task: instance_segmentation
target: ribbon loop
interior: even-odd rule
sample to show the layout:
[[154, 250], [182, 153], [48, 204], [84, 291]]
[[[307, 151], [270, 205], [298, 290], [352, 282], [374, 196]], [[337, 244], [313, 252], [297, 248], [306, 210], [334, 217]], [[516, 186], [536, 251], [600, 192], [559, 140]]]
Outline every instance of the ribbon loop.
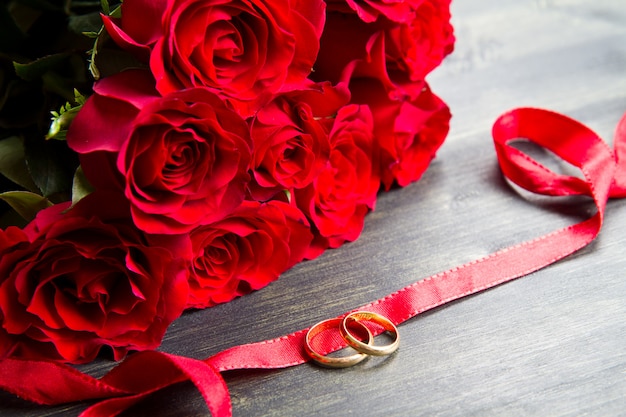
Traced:
[[[616, 155], [597, 134], [582, 124], [563, 115], [546, 110], [531, 108], [519, 108], [504, 114], [494, 123], [493, 136], [498, 159], [504, 175], [518, 185], [528, 190], [553, 195], [570, 195], [583, 194], [592, 197], [598, 209], [597, 214], [587, 221], [576, 225], [575, 229], [580, 233], [592, 233], [593, 237], [585, 245], [595, 238], [601, 227], [608, 197], [626, 197], [626, 168], [620, 162], [618, 155], [624, 152], [626, 136], [626, 114], [622, 119], [617, 128], [615, 140]], [[524, 138], [544, 147], [582, 171], [585, 181], [573, 177], [557, 175], [511, 146], [510, 142], [519, 138]], [[585, 222], [589, 224], [590, 229], [584, 227]]]
[[[602, 211], [609, 194], [616, 167], [616, 160], [612, 152], [600, 137], [587, 127], [578, 122], [563, 115], [546, 110], [531, 108], [519, 108], [504, 114], [495, 122], [492, 133], [499, 162], [504, 175], [519, 186], [533, 192], [555, 196], [578, 195], [587, 195], [594, 198]], [[555, 173], [517, 149], [510, 144], [520, 138], [526, 139], [550, 151], [582, 171], [585, 179]]]

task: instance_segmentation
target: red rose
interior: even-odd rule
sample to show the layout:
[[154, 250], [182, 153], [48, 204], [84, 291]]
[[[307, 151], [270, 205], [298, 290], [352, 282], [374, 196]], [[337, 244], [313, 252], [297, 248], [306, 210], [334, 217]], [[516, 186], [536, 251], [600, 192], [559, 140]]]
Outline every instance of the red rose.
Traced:
[[[381, 180], [387, 190], [395, 182], [401, 186], [405, 186], [419, 179], [428, 166], [443, 142], [449, 130], [450, 112], [446, 104], [431, 91], [425, 83], [407, 85], [405, 90], [400, 89], [390, 92], [380, 83], [370, 79], [364, 78], [352, 81], [351, 87], [354, 93], [353, 97], [356, 102], [369, 104], [374, 116], [374, 134], [381, 151], [380, 160]], [[406, 95], [408, 91], [412, 93], [421, 85], [421, 92], [416, 98]]]
[[96, 193], [90, 195], [66, 212], [66, 203], [43, 210], [21, 233], [10, 231], [0, 233], [0, 271], [0, 355], [32, 359], [45, 359], [77, 363], [92, 361], [103, 346], [111, 347], [117, 360], [131, 350], [153, 349], [158, 346], [167, 327], [183, 311], [188, 292], [188, 262], [182, 256], [189, 252], [189, 239], [181, 236], [165, 239], [149, 238], [134, 228], [127, 213], [119, 213], [124, 203]]
[[450, 23], [450, 0], [425, 0], [418, 9], [413, 20], [399, 25], [384, 24], [387, 63], [388, 71], [400, 71], [407, 74], [411, 81], [422, 81], [428, 73], [441, 64], [442, 60], [453, 51], [454, 41], [453, 29]]
[[348, 105], [338, 110], [335, 120], [327, 120], [333, 125], [330, 129], [331, 154], [327, 165], [310, 186], [295, 191], [295, 202], [314, 224], [317, 235], [316, 240], [307, 257], [314, 257], [328, 247], [337, 247], [346, 241], [355, 240], [361, 232], [365, 215], [375, 206], [377, 192], [380, 184], [377, 168], [374, 163], [376, 159], [376, 149], [374, 141], [372, 116], [367, 106]]
[[[321, 0], [275, 0], [270, 2], [259, 0], [217, 1], [195, 0], [166, 0], [158, 20], [150, 13], [147, 19], [123, 19], [120, 26], [110, 19], [104, 19], [108, 32], [122, 46], [143, 55], [146, 47], [150, 50], [150, 67], [157, 81], [157, 90], [163, 94], [189, 87], [206, 86], [216, 90], [244, 116], [250, 116], [266, 98], [287, 86], [300, 84], [309, 74], [316, 57], [325, 16], [325, 3]], [[144, 6], [153, 11], [152, 0], [126, 0], [123, 5], [122, 16], [127, 9], [141, 10]]]
[[[117, 169], [122, 176], [124, 192], [131, 205], [132, 217], [138, 228], [150, 233], [185, 233], [200, 225], [221, 219], [241, 204], [249, 177], [247, 171], [249, 166], [251, 147], [248, 125], [237, 113], [230, 109], [214, 94], [204, 87], [184, 90], [159, 97], [145, 79], [149, 74], [143, 71], [130, 71], [106, 78], [96, 84], [95, 93], [87, 102], [74, 121], [68, 134], [68, 143], [76, 152], [87, 154], [105, 151], [115, 158]], [[84, 166], [87, 176], [94, 179], [101, 187], [106, 185], [106, 180], [95, 178], [112, 171], [106, 157], [96, 157]]]
[[346, 88], [332, 87], [328, 83], [279, 95], [271, 102], [262, 108], [251, 122], [251, 134], [254, 145], [252, 160], [253, 180], [251, 190], [253, 197], [258, 200], [268, 200], [278, 191], [294, 188], [302, 188], [308, 185], [326, 165], [330, 151], [328, 133], [324, 121], [335, 114], [338, 108], [347, 103], [350, 95]]
[[366, 58], [352, 60], [344, 69], [342, 76], [344, 81], [349, 83], [351, 102], [370, 106], [374, 120], [374, 135], [380, 151], [380, 173], [382, 182], [387, 190], [394, 182], [403, 187], [420, 178], [444, 140], [449, 130], [450, 111], [443, 101], [433, 94], [424, 81], [411, 82], [407, 80], [391, 79], [386, 62], [384, 37], [383, 33], [377, 33], [368, 40]]
[[356, 60], [367, 59], [367, 44], [370, 38], [375, 31], [372, 25], [365, 22], [353, 13], [345, 13], [328, 11], [324, 30], [320, 42], [320, 49], [311, 74], [311, 78], [317, 81], [329, 81], [333, 83], [337, 83], [342, 80], [342, 76], [348, 64]]
[[163, 28], [162, 19], [164, 11], [167, 8], [168, 0], [151, 0], [147, 1], [135, 0], [126, 0], [121, 4], [122, 15], [121, 19], [116, 19], [109, 16], [103, 15], [102, 19], [105, 27], [110, 36], [115, 40], [117, 44], [134, 54], [137, 57], [145, 62], [149, 61], [150, 53], [151, 49], [159, 38], [163, 36]]
[[[363, 63], [376, 66], [382, 65], [385, 69], [385, 76], [394, 82], [403, 83], [409, 81], [423, 81], [426, 75], [440, 64], [445, 56], [452, 52], [455, 40], [450, 22], [449, 0], [424, 0], [408, 20], [398, 23], [382, 16], [373, 23], [367, 23], [353, 13], [329, 13], [321, 40], [321, 46], [312, 77], [317, 80], [327, 79], [335, 82], [341, 80], [346, 71], [354, 72], [354, 68], [346, 68], [357, 65], [356, 60], [361, 62], [360, 69], [364, 69]], [[383, 43], [383, 49], [379, 54], [375, 50], [377, 41]], [[373, 62], [380, 59], [383, 62]]]
[[261, 288], [278, 278], [281, 273], [303, 259], [312, 237], [303, 214], [294, 207], [279, 201], [264, 203], [245, 201], [240, 208], [226, 218], [210, 225], [200, 227], [191, 232], [194, 258], [191, 270], [188, 307], [202, 308], [229, 301], [236, 297]]
[[362, 21], [369, 23], [374, 22], [381, 16], [396, 22], [407, 22], [413, 19], [416, 10], [424, 0], [331, 0], [326, 0], [329, 10], [338, 10], [343, 12], [354, 11]]

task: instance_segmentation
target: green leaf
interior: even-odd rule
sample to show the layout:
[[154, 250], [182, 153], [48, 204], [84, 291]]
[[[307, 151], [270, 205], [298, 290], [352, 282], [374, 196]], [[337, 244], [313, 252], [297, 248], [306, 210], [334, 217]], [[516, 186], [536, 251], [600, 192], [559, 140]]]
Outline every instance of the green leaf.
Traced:
[[114, 9], [110, 11], [109, 16], [116, 18], [121, 18], [122, 14], [121, 4], [118, 4]]
[[9, 191], [11, 192], [0, 193], [0, 199], [6, 202], [19, 214], [26, 220], [29, 221], [33, 220], [38, 212], [43, 209], [54, 205], [47, 199], [37, 194], [25, 191]]
[[103, 11], [104, 14], [109, 15], [110, 13], [110, 8], [109, 4], [107, 0], [101, 0], [101, 7]]
[[35, 81], [42, 78], [47, 73], [61, 64], [68, 58], [69, 54], [65, 53], [59, 53], [40, 58], [31, 62], [23, 64], [22, 63], [14, 62], [15, 71], [17, 75], [26, 81]]
[[13, 136], [0, 141], [0, 173], [16, 184], [30, 191], [35, 192], [39, 191], [32, 179], [25, 162], [25, 157], [23, 143], [23, 139], [17, 136]]
[[71, 189], [74, 172], [78, 164], [76, 156], [67, 146], [66, 142], [56, 141], [45, 141], [39, 136], [34, 135], [31, 137], [27, 137], [24, 144], [25, 150], [26, 162], [33, 180], [44, 196], [56, 200], [68, 200]]
[[57, 95], [67, 100], [71, 100], [73, 97], [73, 86], [72, 81], [62, 76], [58, 73], [54, 71], [49, 71], [42, 76], [43, 85], [44, 89]]
[[81, 166], [79, 166], [76, 171], [74, 176], [72, 190], [72, 205], [74, 205], [83, 198], [95, 190], [89, 182], [84, 173]]
[[59, 109], [59, 111], [51, 111], [52, 117], [52, 121], [45, 139], [50, 139], [65, 140], [66, 138], [67, 129], [84, 104], [87, 99], [76, 89], [74, 89], [74, 98], [73, 102], [68, 102]]

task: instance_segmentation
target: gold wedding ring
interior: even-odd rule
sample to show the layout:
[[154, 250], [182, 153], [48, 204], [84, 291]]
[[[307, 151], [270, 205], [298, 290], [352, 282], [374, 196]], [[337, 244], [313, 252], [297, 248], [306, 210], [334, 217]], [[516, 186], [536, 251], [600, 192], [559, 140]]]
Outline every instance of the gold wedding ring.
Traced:
[[[360, 362], [370, 355], [375, 356], [384, 356], [389, 355], [397, 350], [400, 340], [399, 332], [395, 324], [386, 317], [377, 313], [365, 311], [356, 311], [347, 315], [343, 318], [335, 318], [322, 321], [311, 327], [306, 334], [305, 339], [305, 351], [312, 359], [322, 366], [334, 368], [343, 368], [352, 366]], [[311, 345], [311, 341], [322, 332], [337, 329], [347, 344], [359, 353], [350, 356], [338, 357], [332, 357], [323, 355], [315, 351]], [[381, 327], [393, 337], [393, 341], [390, 344], [378, 346], [374, 345], [374, 336], [368, 327], [363, 324], [364, 321], [373, 323]], [[349, 328], [356, 326], [368, 336], [363, 340], [358, 339]]]
[[[343, 368], [350, 367], [364, 360], [369, 355], [362, 353], [357, 353], [351, 356], [337, 357], [332, 357], [323, 355], [315, 351], [311, 345], [311, 341], [319, 334], [327, 330], [337, 330], [342, 324], [343, 320], [339, 318], [335, 318], [322, 321], [316, 324], [309, 329], [305, 337], [305, 351], [311, 358], [319, 364], [325, 367], [336, 368]], [[367, 336], [366, 344], [355, 338], [354, 339], [366, 346], [373, 343], [373, 335], [367, 327], [361, 323], [355, 320], [354, 323], [361, 327]]]
[[[398, 348], [400, 339], [399, 333], [397, 327], [387, 318], [377, 313], [365, 311], [356, 311], [345, 316], [340, 325], [340, 330], [341, 334], [348, 344], [360, 353], [376, 356], [383, 356], [391, 354]], [[348, 325], [352, 322], [368, 321], [379, 325], [394, 337], [393, 342], [387, 345], [377, 346], [370, 343], [364, 343], [356, 338], [348, 329]]]

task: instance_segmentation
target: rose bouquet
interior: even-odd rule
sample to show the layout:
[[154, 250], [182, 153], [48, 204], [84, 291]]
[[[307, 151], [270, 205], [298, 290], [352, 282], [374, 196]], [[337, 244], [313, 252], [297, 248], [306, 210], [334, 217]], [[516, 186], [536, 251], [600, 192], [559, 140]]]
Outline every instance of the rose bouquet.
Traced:
[[366, 213], [374, 209], [378, 192], [419, 180], [447, 134], [450, 116], [447, 105], [432, 92], [424, 78], [452, 51], [454, 42], [448, 0], [126, 0], [119, 6], [102, 1], [95, 14], [89, 1], [30, 2], [14, 0], [0, 7], [4, 25], [0, 50], [2, 60], [0, 114], [1, 229], [0, 234], [0, 358], [40, 359], [76, 363], [90, 362], [105, 347], [119, 360], [129, 351], [157, 348], [169, 324], [187, 309], [209, 307], [262, 288], [297, 263], [359, 237]]

